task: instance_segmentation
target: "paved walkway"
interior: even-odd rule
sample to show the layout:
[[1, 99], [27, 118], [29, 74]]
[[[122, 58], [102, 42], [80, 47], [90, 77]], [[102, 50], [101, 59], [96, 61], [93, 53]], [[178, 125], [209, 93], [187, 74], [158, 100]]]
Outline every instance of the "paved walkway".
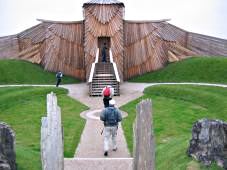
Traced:
[[[102, 108], [103, 108], [102, 97], [89, 97], [88, 90], [88, 86], [83, 83], [82, 84], [70, 85], [65, 85], [62, 87], [69, 89], [69, 96], [76, 99], [90, 107], [90, 110], [81, 113], [81, 116], [87, 120], [84, 130], [82, 134], [80, 143], [77, 149], [75, 154], [75, 158], [71, 159], [65, 159], [65, 170], [83, 169], [90, 170], [110, 169], [127, 170], [132, 170], [132, 159], [129, 154], [121, 126], [119, 126], [118, 134], [117, 138], [118, 148], [118, 152], [110, 152], [108, 158], [104, 158], [103, 153], [103, 136], [100, 134], [103, 128], [103, 124], [99, 119], [99, 114]], [[141, 83], [130, 83], [126, 82], [120, 85], [121, 91], [119, 96], [115, 96], [114, 98], [117, 102], [116, 106], [119, 107], [143, 95], [143, 91], [146, 87], [150, 86], [166, 84], [188, 84], [203, 85], [214, 86], [227, 87], [227, 85], [212, 84], [200, 83]], [[123, 114], [126, 116], [126, 113]]]
[[[75, 152], [75, 157], [70, 159], [66, 158], [64, 162], [65, 164], [65, 170], [103, 170], [105, 169], [112, 170], [116, 169], [121, 170], [132, 170], [132, 157], [131, 159], [127, 148], [121, 125], [119, 127], [117, 140], [118, 146], [117, 152], [110, 152], [108, 158], [104, 158], [103, 153], [103, 136], [100, 134], [103, 128], [103, 124], [99, 119], [99, 114], [103, 106], [102, 97], [89, 97], [88, 90], [88, 86], [84, 83], [79, 83], [81, 84], [63, 85], [59, 86], [69, 90], [69, 96], [81, 102], [88, 106], [91, 109], [82, 113], [81, 112], [81, 116], [87, 120], [85, 127], [83, 131], [79, 145]], [[121, 90], [120, 92], [121, 96], [115, 96], [114, 98], [116, 101], [116, 106], [119, 107], [143, 95], [143, 91], [145, 87], [151, 86], [167, 84], [184, 84], [210, 86], [227, 87], [227, 85], [219, 84], [197, 83], [130, 83], [126, 82], [120, 85]], [[0, 85], [0, 87], [13, 86], [54, 86], [52, 85]], [[128, 114], [123, 113], [124, 117]]]
[[[84, 158], [103, 158], [103, 137], [101, 134], [103, 127], [103, 122], [99, 120], [100, 113], [103, 108], [103, 104], [102, 97], [89, 97], [88, 92], [88, 85], [84, 84], [68, 85], [61, 86], [70, 90], [68, 95], [76, 99], [89, 106], [90, 110], [81, 113], [81, 116], [87, 120], [81, 139], [80, 143], [75, 153], [75, 157]], [[119, 107], [122, 105], [143, 95], [142, 92], [145, 86], [141, 84], [140, 85], [134, 84], [125, 83], [121, 85], [121, 96], [116, 96], [112, 97], [116, 100], [116, 106]], [[118, 152], [109, 152], [109, 157], [113, 158], [125, 158], [130, 157], [127, 147], [125, 139], [123, 133], [121, 125], [120, 124], [118, 131], [117, 141], [118, 145]], [[123, 113], [123, 118], [128, 114]]]
[[[103, 104], [102, 97], [91, 97], [90, 98], [88, 89], [89, 90], [88, 86], [84, 83], [79, 83], [81, 84], [65, 85], [59, 86], [69, 90], [69, 96], [80, 101], [82, 103], [83, 103], [88, 106], [91, 110], [96, 109], [101, 109], [103, 108]], [[149, 83], [128, 83], [126, 82], [120, 85], [120, 96], [114, 96], [114, 98], [116, 101], [116, 106], [119, 107], [129, 102], [130, 101], [135, 99], [143, 95], [143, 92], [144, 88], [150, 85]]]
[[[118, 150], [116, 152], [110, 151], [107, 159], [103, 157], [103, 137], [101, 134], [103, 127], [103, 123], [99, 119], [100, 112], [103, 108], [103, 104], [102, 97], [90, 97], [88, 93], [88, 86], [84, 83], [80, 84], [68, 85], [63, 85], [62, 87], [69, 89], [69, 96], [76, 99], [90, 107], [90, 110], [81, 113], [81, 116], [87, 120], [86, 124], [81, 137], [80, 143], [76, 150], [74, 159], [65, 159], [65, 170], [80, 169], [94, 170], [95, 169], [107, 169], [132, 170], [132, 159], [130, 156], [122, 129], [121, 124], [119, 125], [117, 139]], [[121, 96], [116, 96], [112, 97], [116, 100], [116, 107], [119, 107], [127, 103], [131, 100], [133, 100], [143, 95], [143, 90], [146, 84], [125, 83], [120, 86], [121, 88]], [[123, 112], [123, 117], [127, 116], [127, 114]]]

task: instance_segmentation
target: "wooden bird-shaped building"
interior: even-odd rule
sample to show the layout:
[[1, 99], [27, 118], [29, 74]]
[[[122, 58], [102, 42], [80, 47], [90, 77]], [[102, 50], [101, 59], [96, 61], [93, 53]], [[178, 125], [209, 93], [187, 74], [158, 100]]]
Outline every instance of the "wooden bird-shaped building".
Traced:
[[[125, 8], [123, 3], [116, 0], [92, 0], [83, 4], [84, 20], [68, 22], [60, 21], [39, 20], [41, 23], [18, 34], [4, 37], [0, 37], [0, 58], [13, 58], [25, 60], [42, 65], [46, 70], [53, 71], [61, 70], [65, 75], [69, 75], [77, 78], [90, 84], [90, 95], [100, 95], [103, 87], [107, 85], [112, 85], [115, 89], [115, 94], [120, 95], [119, 86], [121, 82], [136, 76], [162, 68], [170, 62], [178, 61], [192, 56], [203, 55], [227, 56], [227, 40], [189, 32], [181, 29], [167, 22], [169, 20], [145, 21], [130, 21], [124, 19]], [[102, 62], [104, 44], [105, 44], [106, 62]]]

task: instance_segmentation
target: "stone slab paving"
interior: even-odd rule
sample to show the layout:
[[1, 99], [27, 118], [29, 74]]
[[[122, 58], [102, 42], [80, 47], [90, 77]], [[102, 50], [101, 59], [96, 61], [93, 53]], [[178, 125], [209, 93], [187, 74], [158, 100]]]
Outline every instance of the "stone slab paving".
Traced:
[[87, 159], [81, 158], [65, 158], [64, 170], [132, 170], [133, 165], [132, 162], [132, 158], [104, 158], [106, 159], [100, 158], [85, 158]]

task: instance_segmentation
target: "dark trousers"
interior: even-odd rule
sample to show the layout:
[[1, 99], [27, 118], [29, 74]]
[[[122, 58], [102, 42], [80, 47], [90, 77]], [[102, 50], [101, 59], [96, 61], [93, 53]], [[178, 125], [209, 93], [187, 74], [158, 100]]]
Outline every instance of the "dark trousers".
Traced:
[[56, 87], [58, 87], [61, 81], [61, 79], [59, 77], [57, 80]]
[[107, 62], [106, 59], [106, 53], [104, 51], [102, 54], [102, 62]]
[[103, 103], [105, 108], [108, 107], [109, 107], [109, 101], [113, 98], [108, 97], [104, 97], [103, 99]]

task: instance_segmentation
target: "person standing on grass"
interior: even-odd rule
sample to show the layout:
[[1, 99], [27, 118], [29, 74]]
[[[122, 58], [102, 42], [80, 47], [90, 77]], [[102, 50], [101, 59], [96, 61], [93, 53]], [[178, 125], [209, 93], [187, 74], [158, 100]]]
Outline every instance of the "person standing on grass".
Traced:
[[58, 71], [56, 75], [57, 83], [56, 82], [56, 87], [58, 87], [61, 82], [63, 75], [64, 74], [60, 71]]
[[103, 109], [100, 115], [100, 121], [101, 119], [104, 123], [104, 156], [108, 156], [109, 147], [109, 143], [111, 139], [112, 145], [112, 149], [113, 151], [117, 151], [117, 145], [116, 141], [118, 126], [118, 121], [119, 123], [122, 119], [122, 116], [120, 111], [115, 107], [115, 99], [114, 101], [113, 99], [109, 101], [109, 107]]
[[108, 85], [107, 86], [103, 88], [102, 93], [103, 99], [103, 103], [105, 108], [108, 107], [109, 107], [109, 102], [112, 98], [113, 95], [114, 97], [114, 88], [111, 87], [113, 86]]

